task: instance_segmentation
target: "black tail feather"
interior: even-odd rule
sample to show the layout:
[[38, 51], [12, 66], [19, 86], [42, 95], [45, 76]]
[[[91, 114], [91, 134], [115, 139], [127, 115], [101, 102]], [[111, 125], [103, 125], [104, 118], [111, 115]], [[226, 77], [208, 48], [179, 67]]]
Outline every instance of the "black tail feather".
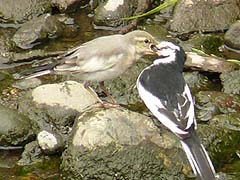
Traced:
[[196, 175], [198, 180], [215, 180], [215, 171], [211, 161], [205, 149], [201, 143], [195, 131], [194, 130], [191, 134], [191, 136], [182, 140], [181, 141], [183, 148], [187, 156], [193, 170]]
[[26, 79], [24, 78], [28, 79], [41, 76], [43, 75], [50, 74], [52, 73], [55, 66], [59, 64], [59, 62], [52, 62], [52, 63], [40, 66], [34, 67], [25, 71], [22, 72], [15, 76], [15, 79]]

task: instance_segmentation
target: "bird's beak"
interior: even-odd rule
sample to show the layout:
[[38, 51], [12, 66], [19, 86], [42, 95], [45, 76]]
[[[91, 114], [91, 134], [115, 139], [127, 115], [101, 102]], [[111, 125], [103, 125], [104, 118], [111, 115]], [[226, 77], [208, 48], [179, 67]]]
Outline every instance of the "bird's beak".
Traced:
[[158, 55], [157, 52], [158, 48], [157, 50], [157, 45], [156, 45], [152, 43], [153, 44], [150, 44], [148, 49], [150, 50], [144, 52], [146, 53], [144, 54], [149, 55]]
[[157, 45], [153, 44], [151, 44], [149, 48], [156, 54], [158, 53], [158, 49]]
[[162, 54], [161, 53], [164, 48], [160, 47], [157, 46], [159, 45], [156, 45], [152, 44], [151, 47], [150, 47], [153, 52], [155, 52], [155, 55], [159, 56], [157, 57], [160, 58], [164, 58], [168, 56], [165, 56]]

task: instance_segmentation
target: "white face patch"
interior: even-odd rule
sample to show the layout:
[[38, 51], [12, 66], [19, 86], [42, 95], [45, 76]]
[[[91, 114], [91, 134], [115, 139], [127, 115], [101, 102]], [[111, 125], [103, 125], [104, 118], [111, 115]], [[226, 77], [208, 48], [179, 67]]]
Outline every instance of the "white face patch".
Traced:
[[105, 6], [103, 7], [108, 11], [115, 11], [119, 6], [124, 4], [124, 0], [108, 0]]
[[167, 41], [163, 41], [159, 43], [156, 47], [159, 49], [166, 47], [168, 47], [170, 49], [180, 51], [180, 47], [171, 42]]
[[154, 61], [154, 64], [166, 64], [171, 63], [175, 61], [176, 61], [176, 51], [180, 51], [180, 47], [170, 42], [166, 41], [163, 41], [159, 43], [156, 47], [158, 49], [156, 53], [158, 54], [159, 58]]
[[160, 58], [153, 61], [153, 64], [157, 65], [158, 64], [168, 64], [174, 62], [176, 57], [175, 54], [176, 53], [172, 54], [169, 56], [164, 58]]

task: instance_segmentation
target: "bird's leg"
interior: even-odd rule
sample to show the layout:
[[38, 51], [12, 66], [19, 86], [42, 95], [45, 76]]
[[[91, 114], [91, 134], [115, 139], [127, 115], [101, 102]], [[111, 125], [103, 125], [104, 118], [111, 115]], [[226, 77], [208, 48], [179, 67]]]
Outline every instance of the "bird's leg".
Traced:
[[95, 97], [100, 104], [104, 104], [102, 100], [98, 97], [94, 90], [90, 87], [89, 82], [84, 82], [83, 85], [86, 90], [88, 90], [89, 93], [94, 97]]
[[99, 82], [99, 86], [100, 88], [104, 93], [112, 102], [112, 104], [116, 104], [117, 106], [117, 101], [115, 100], [107, 90], [104, 85], [104, 84], [103, 80], [102, 82]]
[[94, 90], [90, 87], [89, 82], [84, 82], [84, 84], [83, 84], [85, 88], [89, 91], [89, 93], [95, 97], [102, 107], [106, 108], [110, 108], [117, 107], [120, 105], [108, 103], [103, 102], [97, 95]]

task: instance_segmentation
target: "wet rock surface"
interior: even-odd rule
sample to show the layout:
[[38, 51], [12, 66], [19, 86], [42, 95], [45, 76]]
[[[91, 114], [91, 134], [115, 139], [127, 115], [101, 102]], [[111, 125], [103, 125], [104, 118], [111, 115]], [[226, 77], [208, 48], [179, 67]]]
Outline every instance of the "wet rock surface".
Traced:
[[201, 92], [197, 93], [195, 97], [196, 97], [197, 109], [198, 109], [197, 114], [197, 119], [201, 121], [207, 121], [213, 118], [214, 116], [222, 113], [225, 114], [236, 112], [239, 113], [240, 109], [240, 97], [239, 95], [227, 94], [222, 92], [212, 91], [199, 91]]
[[220, 112], [223, 113], [227, 113], [238, 112], [240, 111], [239, 107], [240, 103], [240, 96], [231, 94], [227, 94], [222, 92], [212, 91], [200, 91], [196, 96], [197, 99], [195, 100], [197, 101], [199, 105], [206, 105], [210, 103], [211, 105], [211, 103], [219, 108]]
[[39, 49], [35, 49], [37, 50], [32, 50], [25, 52], [27, 51], [21, 52], [14, 52], [10, 51], [6, 52], [0, 54], [0, 61], [1, 59], [0, 65], [0, 69], [8, 69], [31, 63], [32, 63], [31, 61], [44, 59], [45, 58], [49, 58], [57, 56], [63, 53], [62, 51], [52, 52], [45, 50]]
[[28, 49], [40, 44], [41, 43], [49, 39], [53, 39], [62, 36], [71, 36], [69, 35], [70, 33], [72, 37], [77, 32], [77, 28], [74, 24], [73, 19], [63, 15], [56, 15], [44, 14], [29, 21], [25, 23], [18, 29], [14, 35], [12, 40], [14, 41], [17, 46], [23, 49]]
[[28, 117], [26, 117], [21, 114], [20, 114], [15, 110], [7, 108], [1, 105], [0, 106], [0, 125], [1, 123], [0, 130], [0, 142], [1, 146], [24, 146], [27, 142], [31, 141], [34, 137], [35, 132], [33, 124]]
[[26, 165], [30, 165], [35, 163], [42, 162], [44, 158], [44, 154], [43, 156], [41, 149], [38, 144], [37, 141], [32, 141], [32, 142], [27, 144], [24, 148], [24, 150], [21, 156], [21, 158], [18, 162], [18, 165], [22, 166]]
[[51, 1], [49, 0], [40, 0], [42, 1], [34, 0], [21, 0], [21, 3], [16, 3], [16, 1], [14, 0], [1, 0], [0, 5], [0, 15], [1, 13], [0, 22], [3, 23], [22, 23], [33, 18], [45, 13], [50, 12], [51, 12]]
[[172, 21], [170, 25], [170, 30], [180, 34], [182, 34], [196, 31], [205, 32], [222, 31], [228, 28], [237, 18], [240, 12], [239, 7], [236, 0], [207, 0], [209, 1], [202, 0], [198, 1], [184, 0], [179, 2], [175, 9]]

